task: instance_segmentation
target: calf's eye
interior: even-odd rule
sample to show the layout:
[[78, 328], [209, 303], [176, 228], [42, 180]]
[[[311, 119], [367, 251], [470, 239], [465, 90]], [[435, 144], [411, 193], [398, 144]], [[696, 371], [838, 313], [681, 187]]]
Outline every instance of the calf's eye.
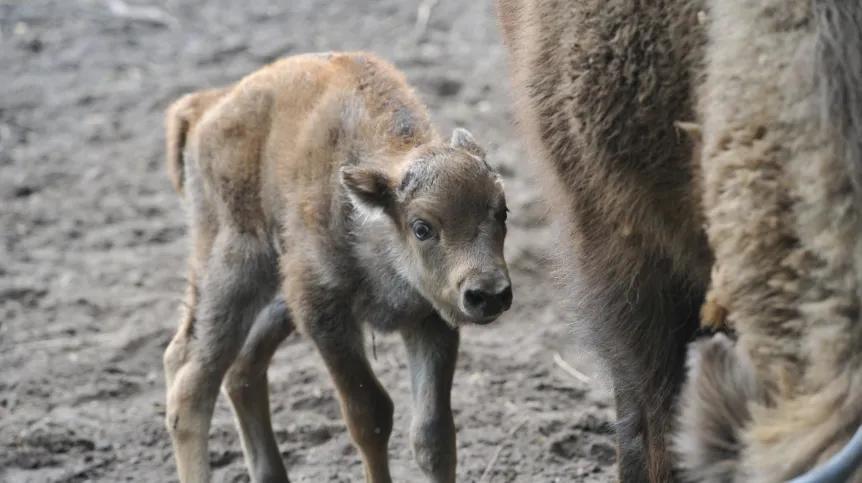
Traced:
[[432, 233], [431, 229], [425, 222], [421, 221], [417, 221], [413, 223], [412, 227], [414, 235], [420, 240], [425, 240], [431, 237]]

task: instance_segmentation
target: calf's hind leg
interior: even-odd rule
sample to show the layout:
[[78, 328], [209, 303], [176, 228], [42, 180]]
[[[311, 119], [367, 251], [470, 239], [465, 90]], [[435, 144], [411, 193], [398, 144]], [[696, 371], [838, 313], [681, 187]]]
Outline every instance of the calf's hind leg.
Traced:
[[180, 482], [209, 482], [211, 477], [208, 450], [208, 434], [215, 404], [223, 376], [235, 359], [258, 313], [272, 298], [278, 285], [277, 265], [266, 244], [254, 238], [235, 234], [223, 227], [214, 240], [208, 261], [197, 269], [197, 303], [190, 316], [169, 345], [164, 356], [167, 386], [166, 424], [172, 440]]
[[434, 483], [454, 483], [457, 463], [455, 427], [451, 407], [451, 391], [459, 347], [459, 332], [451, 328], [438, 317], [434, 315], [404, 329], [401, 333], [406, 349], [411, 377], [413, 421], [411, 427], [411, 441], [414, 457], [424, 474]]
[[267, 371], [273, 355], [280, 344], [294, 329], [284, 298], [276, 297], [258, 316], [238, 357], [226, 374], [221, 390], [229, 399], [241, 437], [243, 452], [249, 472], [254, 482], [289, 482], [272, 429], [270, 414]]

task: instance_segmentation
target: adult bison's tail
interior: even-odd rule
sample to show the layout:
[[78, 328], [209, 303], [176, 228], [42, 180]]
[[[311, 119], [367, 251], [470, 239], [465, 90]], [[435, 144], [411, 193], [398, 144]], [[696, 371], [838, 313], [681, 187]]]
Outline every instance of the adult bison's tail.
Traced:
[[862, 213], [862, 2], [843, 0], [815, 0], [813, 4], [818, 22], [818, 41], [817, 52], [819, 83], [823, 99], [823, 112], [825, 124], [831, 128], [837, 140], [838, 155], [844, 158], [852, 182], [857, 212]]
[[229, 88], [214, 88], [194, 92], [183, 96], [171, 103], [166, 110], [164, 119], [166, 132], [166, 160], [168, 172], [174, 187], [179, 193], [183, 195], [184, 181], [184, 153], [188, 140], [188, 136], [205, 112], [225, 95]]

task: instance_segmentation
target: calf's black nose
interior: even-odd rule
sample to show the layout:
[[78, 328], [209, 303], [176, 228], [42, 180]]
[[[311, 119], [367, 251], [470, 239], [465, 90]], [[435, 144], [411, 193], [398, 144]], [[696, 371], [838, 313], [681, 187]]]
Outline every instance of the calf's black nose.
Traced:
[[479, 312], [485, 317], [496, 316], [507, 310], [511, 307], [513, 296], [512, 287], [509, 285], [501, 291], [497, 293], [491, 293], [480, 290], [466, 290], [464, 293], [464, 306], [472, 311]]

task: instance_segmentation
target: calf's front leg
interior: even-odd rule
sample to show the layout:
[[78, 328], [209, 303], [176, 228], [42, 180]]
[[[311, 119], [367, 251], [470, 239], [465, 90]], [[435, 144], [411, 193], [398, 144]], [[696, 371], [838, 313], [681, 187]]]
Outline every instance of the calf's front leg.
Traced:
[[451, 408], [451, 392], [459, 344], [459, 332], [451, 328], [435, 314], [415, 324], [410, 324], [401, 331], [407, 352], [412, 388], [412, 406], [411, 443], [415, 460], [428, 479], [434, 483], [454, 483], [457, 463], [455, 426]]
[[298, 305], [303, 308], [307, 306], [315, 310], [301, 311], [297, 318], [303, 317], [303, 330], [313, 341], [322, 357], [337, 390], [342, 414], [347, 424], [350, 436], [362, 455], [366, 483], [391, 483], [388, 461], [388, 444], [393, 424], [393, 402], [374, 374], [366, 356], [361, 328], [351, 315], [348, 305], [331, 300]]

